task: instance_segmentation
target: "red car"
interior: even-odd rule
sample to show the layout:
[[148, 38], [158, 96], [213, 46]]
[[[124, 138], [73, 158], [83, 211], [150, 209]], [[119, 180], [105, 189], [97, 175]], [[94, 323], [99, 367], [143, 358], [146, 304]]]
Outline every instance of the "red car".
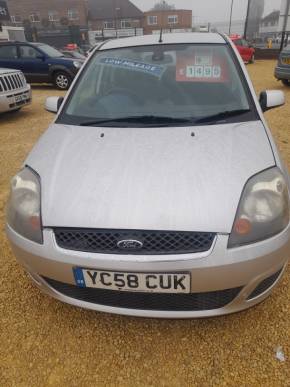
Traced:
[[237, 48], [244, 62], [249, 63], [254, 63], [255, 59], [255, 49], [244, 39], [239, 35], [231, 35], [231, 39]]

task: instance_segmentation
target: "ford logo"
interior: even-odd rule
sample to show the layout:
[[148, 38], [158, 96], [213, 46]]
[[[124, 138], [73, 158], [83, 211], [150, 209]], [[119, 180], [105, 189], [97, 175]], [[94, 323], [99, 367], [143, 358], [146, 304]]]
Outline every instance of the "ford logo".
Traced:
[[140, 249], [143, 247], [143, 243], [141, 241], [128, 239], [129, 240], [122, 240], [117, 243], [118, 248], [123, 249], [129, 249], [133, 250]]

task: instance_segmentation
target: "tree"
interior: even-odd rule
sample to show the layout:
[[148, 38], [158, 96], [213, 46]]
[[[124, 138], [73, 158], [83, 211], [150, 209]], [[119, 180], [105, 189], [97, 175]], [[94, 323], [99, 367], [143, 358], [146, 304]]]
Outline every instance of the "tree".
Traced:
[[155, 4], [155, 5], [152, 10], [159, 11], [171, 10], [175, 9], [175, 6], [173, 5], [168, 4], [165, 0], [162, 0]]
[[64, 26], [68, 26], [69, 24], [69, 19], [66, 17], [61, 17], [60, 22], [61, 25]]
[[49, 20], [47, 19], [49, 18], [43, 18], [41, 21], [41, 23], [44, 28], [48, 28], [50, 24]]
[[25, 19], [24, 21], [23, 19], [23, 26], [26, 28], [30, 28], [31, 27], [31, 23], [29, 19]]

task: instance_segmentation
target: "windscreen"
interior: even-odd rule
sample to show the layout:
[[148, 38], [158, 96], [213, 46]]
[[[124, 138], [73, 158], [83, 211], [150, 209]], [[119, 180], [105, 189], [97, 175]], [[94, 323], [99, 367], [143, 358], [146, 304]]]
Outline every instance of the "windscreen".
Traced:
[[38, 46], [42, 51], [50, 57], [62, 57], [64, 56], [63, 53], [62, 53], [56, 49], [48, 45], [43, 44]]
[[[135, 47], [98, 51], [87, 65], [68, 102], [58, 121], [78, 125], [86, 123], [99, 124], [109, 122], [113, 126], [120, 126], [115, 120], [131, 126], [142, 119], [142, 124], [146, 126], [146, 116], [150, 124], [152, 117], [169, 118], [171, 123], [185, 120], [194, 124], [226, 112], [251, 113], [249, 98], [246, 89], [231, 53], [230, 48], [226, 45], [178, 44], [180, 45], [162, 45]], [[253, 114], [243, 114], [243, 120], [250, 120]], [[230, 114], [225, 116], [231, 121], [236, 114]]]

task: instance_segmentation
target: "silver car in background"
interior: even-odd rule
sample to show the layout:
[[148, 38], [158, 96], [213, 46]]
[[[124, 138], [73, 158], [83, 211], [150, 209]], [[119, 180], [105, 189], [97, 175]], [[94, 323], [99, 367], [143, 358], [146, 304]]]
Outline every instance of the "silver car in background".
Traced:
[[19, 110], [23, 107], [31, 103], [31, 88], [29, 84], [27, 84], [24, 74], [20, 71], [11, 69], [0, 68], [0, 113], [11, 111], [15, 111]]
[[7, 208], [7, 233], [16, 257], [40, 289], [57, 299], [77, 306], [105, 312], [148, 317], [181, 318], [216, 316], [246, 309], [264, 300], [280, 280], [289, 259], [289, 179], [263, 115], [264, 111], [284, 104], [284, 94], [280, 91], [264, 91], [258, 101], [249, 77], [236, 49], [228, 38], [218, 34], [180, 33], [140, 37], [108, 41], [94, 51], [79, 74], [65, 100], [51, 96], [46, 103], [47, 110], [57, 113], [56, 119], [36, 145], [11, 183], [11, 192]]
[[290, 86], [290, 46], [288, 46], [280, 53], [277, 65], [275, 68], [275, 76], [277, 80], [281, 80], [284, 85], [286, 86]]

